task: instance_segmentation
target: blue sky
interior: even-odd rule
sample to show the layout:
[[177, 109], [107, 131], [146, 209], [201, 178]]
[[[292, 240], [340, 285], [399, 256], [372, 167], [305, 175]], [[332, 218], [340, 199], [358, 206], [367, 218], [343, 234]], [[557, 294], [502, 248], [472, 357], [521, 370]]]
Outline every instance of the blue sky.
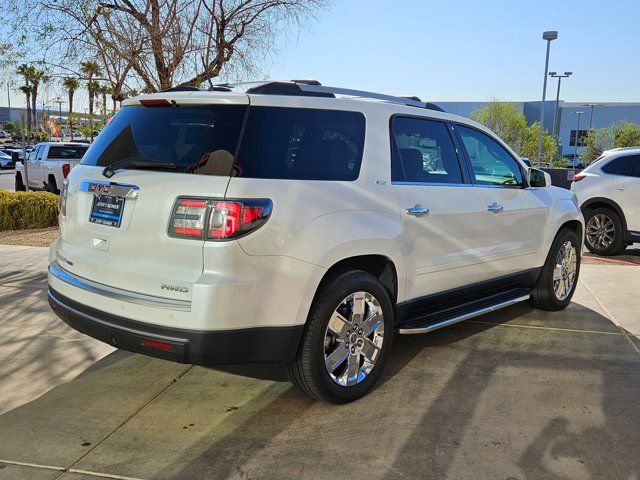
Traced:
[[[297, 37], [288, 39], [282, 52], [268, 71], [270, 78], [317, 78], [321, 83], [395, 93], [414, 94], [430, 100], [532, 100], [541, 98], [544, 68], [545, 42], [540, 38], [544, 30], [559, 30], [559, 38], [552, 43], [550, 70], [573, 71], [575, 76], [563, 82], [562, 98], [569, 101], [640, 101], [640, 5], [637, 0], [594, 1], [590, 0], [523, 1], [485, 0], [334, 0], [333, 5]], [[551, 95], [555, 97], [556, 79], [550, 85]]]
[[[264, 68], [267, 77], [276, 79], [315, 78], [325, 84], [378, 91], [395, 94], [410, 94], [434, 101], [467, 100], [535, 100], [541, 97], [545, 49], [541, 35], [544, 30], [559, 30], [559, 38], [552, 43], [550, 70], [573, 71], [575, 76], [563, 82], [562, 99], [569, 101], [640, 101], [640, 9], [637, 0], [559, 0], [553, 1], [489, 0], [334, 0], [331, 7], [321, 13], [298, 33], [284, 35], [277, 41], [282, 50]], [[549, 84], [548, 96], [555, 97], [556, 80]], [[86, 107], [86, 95], [79, 95], [78, 108]], [[13, 105], [23, 104], [22, 96], [14, 95]], [[6, 105], [6, 89], [0, 97], [0, 105]]]

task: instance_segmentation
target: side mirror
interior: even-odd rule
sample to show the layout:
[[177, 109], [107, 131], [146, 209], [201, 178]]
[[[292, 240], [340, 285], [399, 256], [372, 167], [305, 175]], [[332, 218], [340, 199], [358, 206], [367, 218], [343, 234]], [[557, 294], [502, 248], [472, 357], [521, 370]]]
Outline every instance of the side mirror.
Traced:
[[542, 170], [534, 168], [528, 168], [528, 183], [530, 187], [542, 188], [550, 186], [552, 184], [550, 175]]

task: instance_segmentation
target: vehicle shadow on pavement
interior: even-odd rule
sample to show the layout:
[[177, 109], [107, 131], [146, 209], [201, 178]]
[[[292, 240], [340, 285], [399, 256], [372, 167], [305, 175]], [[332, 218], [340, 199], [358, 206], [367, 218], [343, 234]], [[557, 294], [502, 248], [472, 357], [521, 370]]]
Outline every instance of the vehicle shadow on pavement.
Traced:
[[3, 271], [0, 275], [0, 383], [2, 387], [0, 394], [0, 414], [24, 402], [24, 398], [35, 398], [48, 390], [53, 386], [68, 381], [111, 350], [106, 346], [92, 344], [85, 341], [81, 334], [70, 329], [59, 321], [52, 313], [47, 303], [45, 290], [46, 276], [39, 272], [25, 272]]
[[0, 439], [0, 459], [22, 461], [117, 476], [170, 479], [215, 478], [503, 478], [508, 479], [631, 478], [640, 476], [640, 420], [640, 355], [614, 324], [592, 310], [574, 303], [565, 312], [540, 312], [523, 304], [425, 335], [397, 336], [381, 383], [367, 397], [348, 405], [336, 406], [310, 400], [286, 382], [282, 366], [250, 366], [209, 369], [181, 365], [122, 352], [113, 352], [69, 383], [59, 386], [35, 401], [0, 416], [0, 431], [12, 432], [11, 439]]

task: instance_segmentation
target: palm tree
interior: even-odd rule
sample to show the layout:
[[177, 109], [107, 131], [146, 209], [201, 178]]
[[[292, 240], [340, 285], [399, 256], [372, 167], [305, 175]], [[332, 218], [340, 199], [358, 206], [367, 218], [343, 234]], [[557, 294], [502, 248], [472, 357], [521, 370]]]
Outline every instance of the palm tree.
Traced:
[[73, 122], [72, 118], [73, 112], [73, 105], [74, 95], [77, 88], [79, 88], [79, 83], [77, 79], [72, 77], [66, 77], [63, 81], [63, 87], [67, 90], [68, 96], [68, 102], [69, 108], [68, 117], [68, 121], [71, 138], [73, 141]]
[[105, 84], [100, 86], [99, 91], [102, 97], [102, 110], [103, 120], [106, 120], [107, 114], [107, 95], [112, 93], [112, 88]]
[[20, 87], [19, 88], [20, 91], [25, 94], [26, 98], [27, 120], [27, 134], [28, 132], [27, 138], [29, 139], [31, 136], [32, 126], [31, 103], [32, 86], [27, 84]]
[[81, 63], [81, 71], [87, 78], [87, 88], [89, 96], [89, 117], [91, 132], [91, 141], [93, 141], [93, 116], [94, 100], [95, 94], [99, 86], [93, 79], [93, 78], [101, 73], [98, 64], [94, 61], [86, 61]]
[[22, 76], [25, 82], [23, 86], [19, 88], [25, 95], [27, 100], [26, 104], [27, 112], [27, 128], [28, 136], [30, 139], [32, 130], [33, 113], [31, 108], [32, 104], [33, 91], [33, 79], [36, 74], [36, 68], [27, 64], [21, 64], [15, 72]]
[[38, 90], [40, 83], [41, 82], [45, 83], [49, 81], [49, 79], [44, 70], [38, 70], [34, 67], [32, 67], [31, 84], [33, 89], [31, 97], [32, 107], [32, 113], [34, 117], [34, 125], [38, 124], [37, 123], [37, 115], [36, 111]]

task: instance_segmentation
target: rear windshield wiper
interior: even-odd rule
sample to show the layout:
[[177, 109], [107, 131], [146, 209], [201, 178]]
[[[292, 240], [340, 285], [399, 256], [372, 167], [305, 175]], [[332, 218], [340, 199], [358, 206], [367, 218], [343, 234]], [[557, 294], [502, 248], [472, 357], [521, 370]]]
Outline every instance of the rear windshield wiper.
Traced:
[[123, 168], [136, 169], [156, 169], [175, 170], [179, 170], [178, 164], [158, 161], [147, 161], [131, 158], [127, 158], [112, 163], [103, 169], [102, 174], [107, 178], [111, 178], [115, 174], [116, 170]]

